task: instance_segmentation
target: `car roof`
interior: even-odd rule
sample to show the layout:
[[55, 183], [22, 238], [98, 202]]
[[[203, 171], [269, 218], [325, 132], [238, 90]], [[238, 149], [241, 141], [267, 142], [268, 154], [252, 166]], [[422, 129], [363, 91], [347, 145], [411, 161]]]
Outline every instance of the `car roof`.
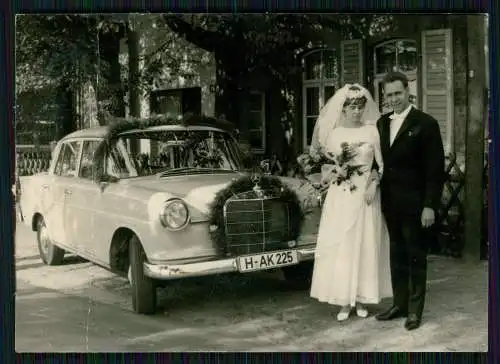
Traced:
[[[95, 127], [87, 128], [75, 131], [63, 137], [61, 141], [72, 139], [93, 139], [100, 138], [104, 139], [108, 134], [110, 130], [110, 126], [97, 126]], [[160, 126], [153, 126], [143, 129], [134, 129], [123, 132], [124, 135], [129, 134], [140, 131], [144, 132], [145, 131], [172, 130], [209, 130], [213, 131], [226, 132], [222, 129], [210, 126], [192, 125], [187, 126], [179, 125], [162, 125]]]
[[69, 134], [68, 134], [61, 139], [62, 140], [78, 138], [104, 138], [108, 133], [110, 128], [107, 126], [99, 126], [97, 127], [86, 128], [84, 129], [78, 130]]

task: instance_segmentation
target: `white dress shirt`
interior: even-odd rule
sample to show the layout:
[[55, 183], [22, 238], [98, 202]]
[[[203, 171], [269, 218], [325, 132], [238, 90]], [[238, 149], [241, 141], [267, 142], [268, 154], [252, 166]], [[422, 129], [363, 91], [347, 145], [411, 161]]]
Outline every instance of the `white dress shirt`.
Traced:
[[400, 114], [393, 113], [390, 117], [391, 121], [390, 126], [390, 145], [392, 145], [397, 134], [409, 112], [411, 111], [412, 105], [411, 105]]

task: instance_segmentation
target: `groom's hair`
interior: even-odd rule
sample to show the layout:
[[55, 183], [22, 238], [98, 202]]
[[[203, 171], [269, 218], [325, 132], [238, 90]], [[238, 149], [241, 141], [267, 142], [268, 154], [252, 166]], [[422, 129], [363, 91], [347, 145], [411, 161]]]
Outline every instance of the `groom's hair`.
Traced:
[[[343, 105], [343, 107], [345, 107], [349, 105], [357, 104], [358, 105], [363, 106], [366, 104], [367, 100], [366, 96], [362, 95], [361, 97], [354, 97], [356, 98], [351, 97], [347, 97]], [[358, 86], [354, 85], [352, 86], [350, 86], [348, 90], [351, 91], [362, 91]]]
[[382, 82], [384, 86], [388, 83], [390, 83], [398, 81], [402, 82], [403, 86], [406, 88], [408, 87], [408, 83], [409, 83], [408, 79], [406, 75], [400, 72], [395, 71], [391, 71], [385, 75]]

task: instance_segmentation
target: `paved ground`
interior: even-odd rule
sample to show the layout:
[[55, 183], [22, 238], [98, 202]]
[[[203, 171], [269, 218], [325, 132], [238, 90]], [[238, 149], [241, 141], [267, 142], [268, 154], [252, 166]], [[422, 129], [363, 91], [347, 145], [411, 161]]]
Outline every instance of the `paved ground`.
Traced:
[[[23, 226], [18, 226], [16, 242], [17, 282], [16, 307], [16, 352], [60, 351], [205, 351], [209, 350], [236, 351], [487, 351], [487, 263], [468, 265], [448, 258], [430, 257], [427, 306], [422, 327], [414, 332], [407, 332], [403, 327], [404, 320], [381, 323], [370, 317], [366, 319], [353, 318], [342, 324], [335, 321], [336, 308], [309, 299], [307, 291], [292, 291], [285, 289], [278, 274], [227, 276], [179, 281], [160, 291], [159, 314], [149, 317], [137, 315], [131, 312], [127, 282], [87, 262], [69, 257], [67, 264], [59, 267], [45, 267], [39, 259], [34, 241], [34, 235]], [[385, 302], [371, 311], [387, 307], [391, 302]]]

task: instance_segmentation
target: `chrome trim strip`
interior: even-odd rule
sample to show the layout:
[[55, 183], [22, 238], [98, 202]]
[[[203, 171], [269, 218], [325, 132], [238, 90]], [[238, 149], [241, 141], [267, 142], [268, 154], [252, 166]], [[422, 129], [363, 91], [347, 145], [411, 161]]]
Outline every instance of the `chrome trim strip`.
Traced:
[[[151, 278], [161, 280], [168, 280], [180, 278], [204, 276], [223, 273], [238, 272], [237, 261], [238, 257], [196, 263], [182, 264], [153, 264], [145, 262], [144, 265], [144, 274]], [[310, 248], [289, 249], [292, 250], [297, 251], [299, 263], [312, 260], [314, 259], [315, 251], [315, 247]], [[274, 251], [272, 252], [265, 252], [256, 254], [274, 253], [279, 251]]]

